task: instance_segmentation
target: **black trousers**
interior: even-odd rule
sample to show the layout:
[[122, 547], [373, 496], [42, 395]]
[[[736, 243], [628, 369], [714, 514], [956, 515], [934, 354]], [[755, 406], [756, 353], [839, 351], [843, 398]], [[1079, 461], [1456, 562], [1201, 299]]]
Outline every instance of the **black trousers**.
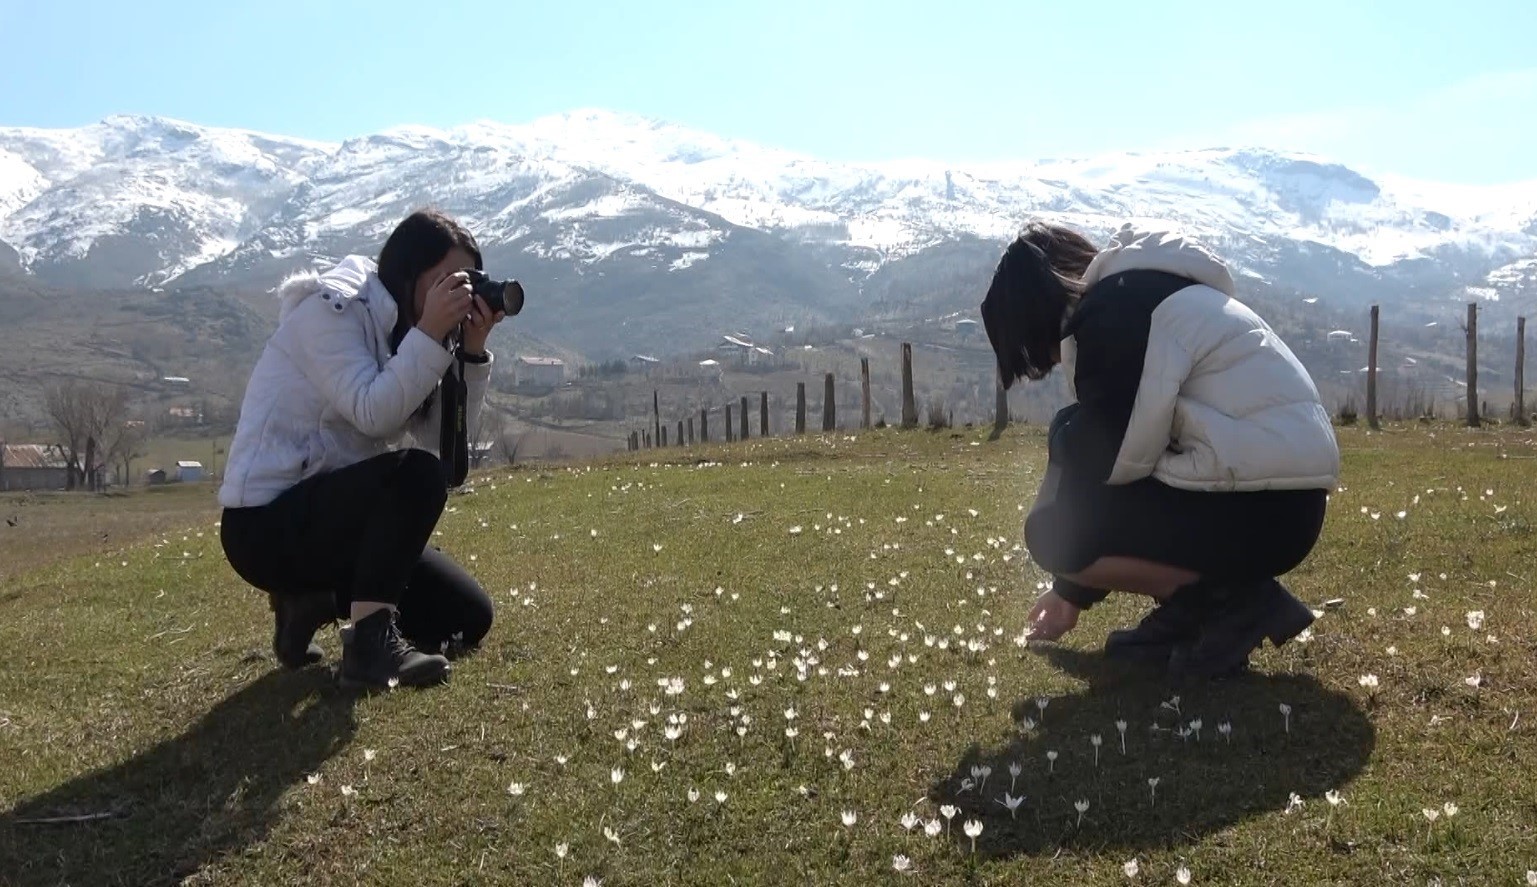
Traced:
[[396, 604], [401, 632], [420, 648], [436, 651], [443, 642], [458, 637], [467, 645], [477, 644], [490, 630], [494, 607], [488, 594], [463, 568], [428, 543], [445, 506], [447, 494], [438, 457], [424, 450], [406, 449], [385, 454], [299, 482], [267, 505], [223, 510], [220, 536], [229, 565], [246, 581], [260, 590], [279, 595], [333, 594], [339, 618], [345, 618], [353, 600]]
[[1329, 491], [1321, 489], [1242, 492], [1202, 492], [1172, 487], [1150, 478], [1124, 485], [1106, 485], [1075, 469], [1070, 452], [1050, 452], [1044, 484], [1024, 527], [1027, 547], [1037, 564], [1057, 577], [1057, 591], [1082, 606], [1104, 598], [1104, 590], [1085, 589], [1060, 577], [1081, 571], [1102, 557], [1119, 556], [1141, 559], [1190, 570], [1213, 584], [1243, 583], [1282, 576], [1307, 559], [1322, 533]]

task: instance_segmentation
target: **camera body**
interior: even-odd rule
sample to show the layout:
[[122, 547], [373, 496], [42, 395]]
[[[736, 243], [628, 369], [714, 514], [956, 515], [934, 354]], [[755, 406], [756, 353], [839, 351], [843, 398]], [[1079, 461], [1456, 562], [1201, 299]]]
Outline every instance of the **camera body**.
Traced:
[[464, 273], [469, 276], [473, 293], [483, 299], [493, 313], [503, 312], [508, 316], [517, 315], [522, 310], [525, 296], [523, 288], [517, 280], [500, 281], [477, 269], [465, 269]]

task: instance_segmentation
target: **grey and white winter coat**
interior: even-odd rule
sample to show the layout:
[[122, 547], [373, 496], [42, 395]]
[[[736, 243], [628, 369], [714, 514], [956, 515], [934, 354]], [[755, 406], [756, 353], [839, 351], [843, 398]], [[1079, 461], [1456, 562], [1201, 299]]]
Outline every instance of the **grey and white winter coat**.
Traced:
[[1063, 368], [1077, 403], [1055, 421], [1052, 447], [1101, 483], [1124, 484], [1150, 477], [1175, 488], [1219, 492], [1334, 488], [1339, 480], [1340, 454], [1330, 419], [1311, 376], [1263, 318], [1236, 299], [1234, 280], [1226, 265], [1196, 240], [1174, 231], [1140, 230], [1127, 224], [1093, 260], [1084, 275], [1085, 293], [1066, 325], [1061, 346]]
[[[245, 392], [218, 501], [224, 507], [262, 506], [305, 478], [351, 465], [394, 448], [407, 435], [420, 447], [438, 452], [440, 396], [426, 416], [414, 416], [455, 360], [448, 349], [414, 326], [391, 356], [388, 343], [398, 317], [397, 304], [378, 277], [376, 263], [364, 256], [349, 256], [324, 273], [302, 272], [285, 279], [276, 292], [281, 302], [278, 325], [254, 367]], [[489, 358], [484, 364], [465, 364], [468, 428], [475, 428], [493, 365]]]

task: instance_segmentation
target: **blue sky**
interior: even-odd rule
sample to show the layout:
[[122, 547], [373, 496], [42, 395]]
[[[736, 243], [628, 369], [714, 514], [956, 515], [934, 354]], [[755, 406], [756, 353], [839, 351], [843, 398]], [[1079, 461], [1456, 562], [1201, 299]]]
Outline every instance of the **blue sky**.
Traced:
[[407, 122], [446, 127], [482, 118], [516, 122], [586, 106], [627, 111], [836, 160], [930, 157], [956, 162], [1053, 157], [1139, 149], [1246, 144], [1320, 152], [1366, 170], [1453, 182], [1497, 183], [1537, 177], [1537, 0], [1205, 2], [1178, 0], [1102, 0], [1071, 10], [1064, 0], [917, 3], [855, 0], [584, 2], [240, 0], [0, 0], [0, 125], [75, 126], [115, 113], [152, 114], [335, 141]]

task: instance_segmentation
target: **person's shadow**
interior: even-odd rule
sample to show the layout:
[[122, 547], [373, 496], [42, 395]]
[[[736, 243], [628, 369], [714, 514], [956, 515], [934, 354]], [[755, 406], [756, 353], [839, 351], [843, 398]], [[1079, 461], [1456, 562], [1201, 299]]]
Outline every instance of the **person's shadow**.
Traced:
[[[1044, 710], [1033, 697], [1014, 704], [1014, 729], [984, 745], [973, 742], [950, 773], [930, 785], [931, 809], [958, 808], [949, 824], [949, 836], [969, 852], [971, 843], [963, 824], [974, 818], [984, 825], [974, 847], [984, 857], [1049, 854], [1070, 846], [1134, 855], [1139, 850], [1188, 844], [1247, 819], [1287, 809], [1294, 793], [1304, 805], [1328, 805], [1327, 792], [1344, 789], [1362, 771], [1376, 743], [1374, 726], [1350, 697], [1322, 686], [1312, 676], [1247, 674], [1233, 680], [1178, 687], [1135, 667], [1107, 660], [1099, 653], [1048, 646], [1041, 655], [1090, 686], [1081, 692], [1047, 698]], [[1097, 765], [1091, 736], [1100, 736]], [[1118, 724], [1125, 721], [1125, 753]], [[1006, 804], [1024, 797], [1012, 814]]]
[[276, 671], [263, 675], [217, 704], [185, 733], [164, 741], [123, 762], [74, 779], [0, 814], [0, 882], [11, 884], [175, 884], [210, 861], [261, 840], [277, 816], [280, 797], [348, 743], [355, 730], [352, 696], [338, 689], [328, 669], [311, 669], [294, 673]]

